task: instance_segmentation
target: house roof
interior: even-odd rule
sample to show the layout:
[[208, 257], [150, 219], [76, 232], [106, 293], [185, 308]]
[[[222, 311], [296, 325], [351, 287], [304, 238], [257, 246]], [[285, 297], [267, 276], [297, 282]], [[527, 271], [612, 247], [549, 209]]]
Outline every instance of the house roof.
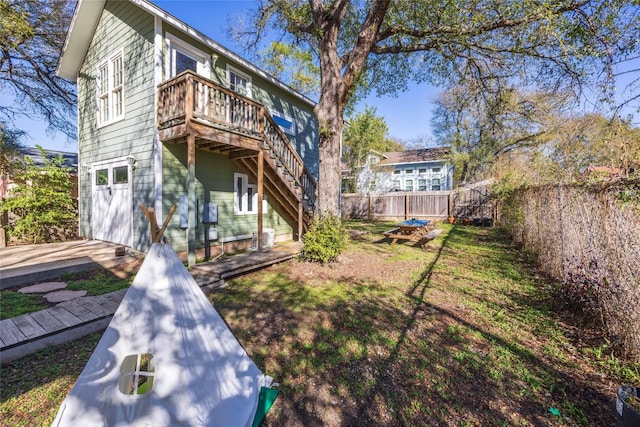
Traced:
[[[77, 173], [78, 167], [78, 157], [77, 153], [67, 152], [52, 150], [45, 150], [45, 154], [47, 159], [51, 160], [61, 155], [63, 159], [62, 167], [72, 169], [73, 173]], [[41, 167], [45, 166], [45, 164], [41, 154], [37, 147], [20, 147], [19, 152], [23, 155], [29, 157], [33, 161], [36, 166]]]
[[[87, 52], [104, 7], [106, 0], [78, 0], [65, 41], [56, 72], [61, 77], [71, 80], [76, 81], [81, 66]], [[232, 51], [221, 45], [201, 32], [193, 28], [147, 0], [128, 0], [152, 15], [175, 27], [250, 71], [312, 106], [317, 103], [301, 94], [283, 82], [277, 79]]]
[[383, 159], [377, 164], [382, 165], [387, 165], [408, 164], [441, 161], [445, 161], [451, 153], [450, 147], [437, 147], [435, 148], [431, 148], [411, 150], [391, 152], [385, 153], [386, 158]]

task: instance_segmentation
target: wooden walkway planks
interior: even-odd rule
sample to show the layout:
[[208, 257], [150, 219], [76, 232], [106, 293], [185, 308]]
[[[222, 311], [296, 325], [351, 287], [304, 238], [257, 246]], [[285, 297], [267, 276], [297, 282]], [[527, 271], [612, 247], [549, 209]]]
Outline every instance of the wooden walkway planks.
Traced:
[[18, 343], [27, 339], [27, 338], [15, 324], [12, 319], [7, 319], [0, 321], [0, 341], [2, 341], [2, 347], [10, 346], [14, 344]]

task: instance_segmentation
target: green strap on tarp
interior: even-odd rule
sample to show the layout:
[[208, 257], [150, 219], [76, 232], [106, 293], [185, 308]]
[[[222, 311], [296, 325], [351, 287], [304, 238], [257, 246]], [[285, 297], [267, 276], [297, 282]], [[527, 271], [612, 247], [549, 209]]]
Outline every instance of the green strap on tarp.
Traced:
[[272, 406], [277, 397], [279, 393], [278, 389], [269, 388], [265, 387], [261, 387], [258, 404], [254, 418], [253, 422], [252, 427], [259, 427], [268, 412]]

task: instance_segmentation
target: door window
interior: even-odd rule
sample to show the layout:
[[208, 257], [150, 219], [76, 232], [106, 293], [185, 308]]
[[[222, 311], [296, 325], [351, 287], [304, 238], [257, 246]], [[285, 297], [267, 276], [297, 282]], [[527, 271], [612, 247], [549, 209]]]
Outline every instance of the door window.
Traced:
[[98, 186], [104, 186], [108, 185], [108, 169], [98, 169], [95, 174], [96, 184]]
[[187, 70], [190, 70], [206, 78], [210, 77], [209, 73], [210, 67], [209, 56], [205, 53], [174, 36], [170, 34], [166, 34], [166, 49], [168, 53], [166, 66], [165, 70], [167, 75], [171, 78]]
[[119, 167], [114, 167], [113, 170], [113, 183], [116, 184], [124, 184], [128, 183], [128, 167], [126, 166], [121, 166]]

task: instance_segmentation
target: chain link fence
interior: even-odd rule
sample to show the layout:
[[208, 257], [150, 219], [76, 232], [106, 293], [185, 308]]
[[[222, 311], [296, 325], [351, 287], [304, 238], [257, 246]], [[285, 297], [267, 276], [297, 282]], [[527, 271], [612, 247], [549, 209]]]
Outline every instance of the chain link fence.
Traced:
[[599, 316], [608, 336], [616, 348], [635, 360], [640, 357], [640, 180], [632, 180], [605, 184], [589, 185], [549, 185], [518, 190], [508, 199], [499, 204], [499, 223], [510, 229], [515, 243], [522, 246], [523, 250], [535, 257], [543, 271], [562, 282], [572, 299], [585, 310]]

